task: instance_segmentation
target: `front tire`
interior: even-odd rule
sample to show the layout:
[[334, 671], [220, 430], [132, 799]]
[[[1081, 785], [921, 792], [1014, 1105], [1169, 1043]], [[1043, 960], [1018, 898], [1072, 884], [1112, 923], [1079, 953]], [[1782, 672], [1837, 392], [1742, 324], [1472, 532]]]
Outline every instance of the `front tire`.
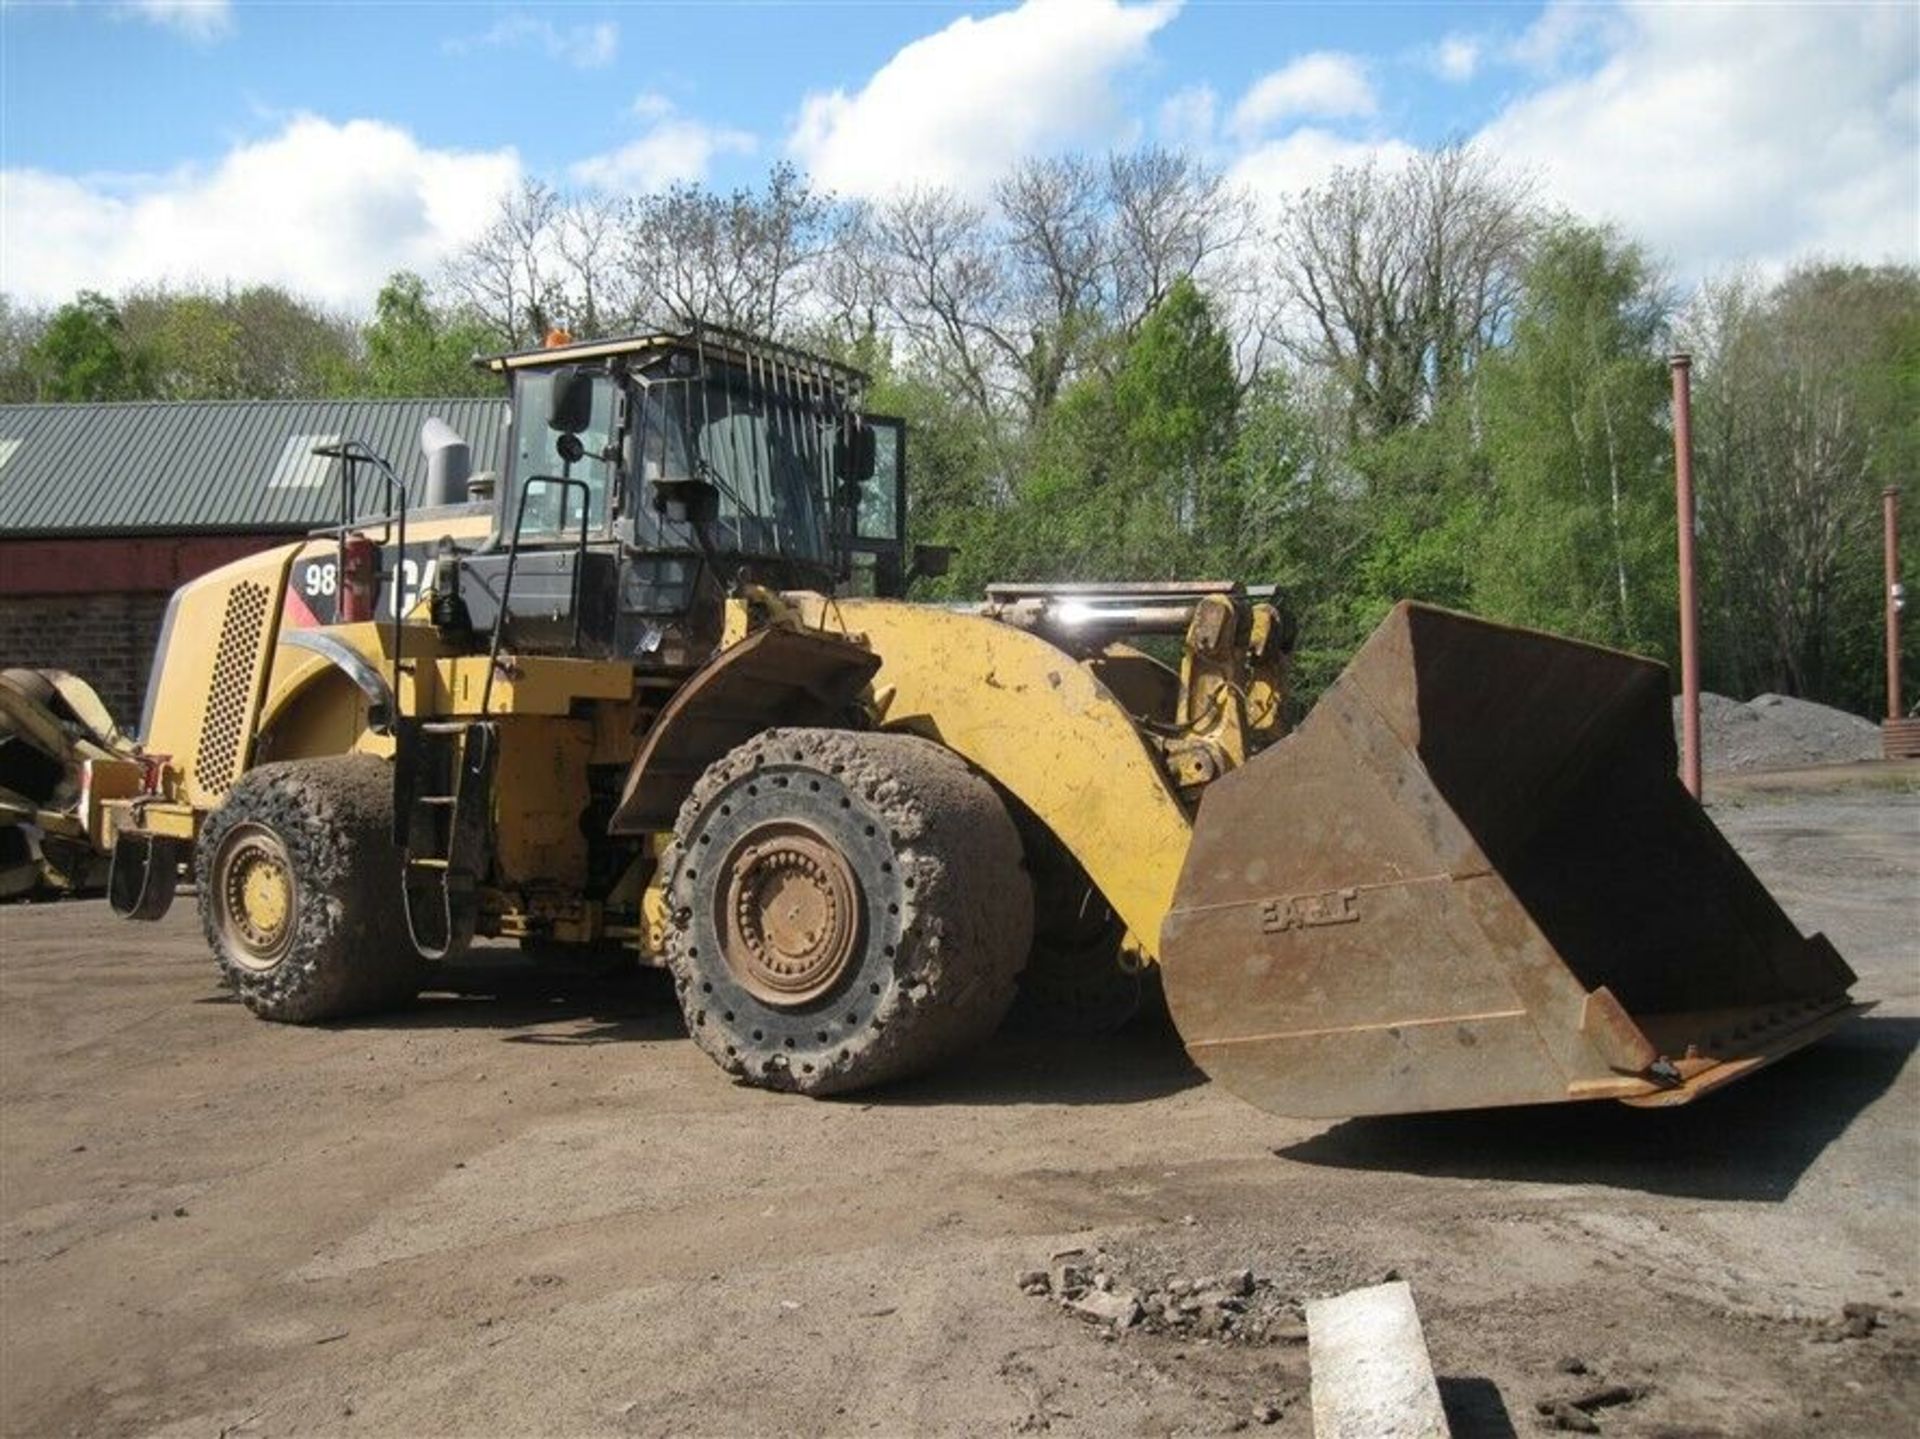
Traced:
[[263, 765], [245, 774], [205, 823], [195, 847], [198, 905], [204, 933], [227, 982], [251, 1011], [262, 1018], [289, 1023], [312, 1023], [394, 1006], [418, 994], [421, 966], [408, 934], [401, 895], [402, 857], [391, 838], [392, 779], [390, 765], [373, 756], [352, 755]]
[[724, 1070], [760, 1087], [822, 1095], [852, 1091], [926, 1069], [993, 1032], [1011, 1003], [1032, 935], [1032, 893], [1014, 824], [993, 788], [950, 750], [908, 735], [799, 729], [768, 731], [710, 766], [682, 808], [665, 865], [669, 915], [666, 954], [690, 1034]]

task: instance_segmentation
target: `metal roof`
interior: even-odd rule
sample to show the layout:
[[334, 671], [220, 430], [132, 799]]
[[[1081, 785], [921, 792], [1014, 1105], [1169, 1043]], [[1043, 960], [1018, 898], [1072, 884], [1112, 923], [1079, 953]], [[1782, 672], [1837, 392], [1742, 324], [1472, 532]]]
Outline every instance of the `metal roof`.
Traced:
[[504, 468], [507, 408], [504, 396], [490, 399], [169, 402], [0, 405], [0, 536], [301, 532], [336, 519], [340, 500], [339, 462], [310, 456], [313, 444], [342, 439], [362, 440], [389, 461], [420, 502], [426, 468], [418, 447], [419, 428], [431, 415], [442, 418], [470, 443], [473, 471]]
[[524, 368], [548, 368], [567, 363], [676, 350], [693, 356], [705, 355], [767, 375], [784, 384], [823, 380], [836, 386], [866, 386], [871, 378], [866, 372], [839, 360], [729, 327], [702, 323], [679, 332], [646, 332], [588, 341], [576, 341], [556, 338], [544, 346], [492, 356], [475, 356], [475, 364], [495, 372]]

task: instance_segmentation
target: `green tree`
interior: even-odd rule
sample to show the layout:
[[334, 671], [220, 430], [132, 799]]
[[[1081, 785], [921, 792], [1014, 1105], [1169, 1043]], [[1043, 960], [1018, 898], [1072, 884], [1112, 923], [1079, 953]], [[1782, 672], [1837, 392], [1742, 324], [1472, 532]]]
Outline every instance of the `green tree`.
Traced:
[[1148, 316], [1127, 346], [1111, 389], [1125, 452], [1121, 467], [1129, 474], [1136, 508], [1142, 510], [1148, 529], [1191, 537], [1198, 549], [1231, 543], [1239, 518], [1232, 473], [1223, 462], [1234, 444], [1240, 391], [1230, 343], [1209, 300], [1189, 278], [1180, 278]]
[[1603, 230], [1563, 223], [1543, 237], [1527, 270], [1510, 343], [1485, 361], [1480, 379], [1483, 430], [1491, 488], [1489, 520], [1472, 553], [1470, 597], [1474, 607], [1487, 615], [1642, 652], [1667, 652], [1673, 629], [1671, 443], [1667, 427], [1668, 381], [1663, 355], [1669, 307], [1641, 250]]
[[1068, 384], [1028, 437], [1008, 540], [1000, 552], [1014, 569], [1006, 578], [1045, 579], [1173, 578], [1205, 567], [1211, 553], [1231, 547], [1239, 520], [1229, 459], [1236, 437], [1239, 394], [1230, 348], [1211, 303], [1190, 280], [1178, 280], [1129, 339], [1108, 338], [1111, 357]]
[[147, 361], [155, 397], [172, 400], [291, 399], [354, 391], [358, 361], [355, 326], [275, 286], [253, 286], [240, 290], [140, 290], [126, 297], [121, 307], [129, 340]]
[[219, 297], [210, 294], [151, 291], [129, 296], [122, 306], [129, 332], [147, 360], [155, 396], [171, 400], [235, 399], [248, 395], [247, 379], [241, 363], [239, 322]]
[[1347, 638], [1356, 645], [1394, 602], [1407, 598], [1464, 609], [1471, 603], [1474, 556], [1485, 528], [1488, 500], [1485, 455], [1474, 442], [1471, 405], [1461, 396], [1439, 406], [1425, 424], [1356, 445], [1345, 457], [1354, 474], [1353, 518], [1364, 537], [1346, 594]]
[[472, 358], [492, 348], [488, 327], [479, 320], [435, 308], [426, 282], [416, 274], [399, 272], [390, 277], [377, 298], [374, 319], [364, 330], [365, 358], [364, 387], [370, 393], [383, 396], [432, 396], [486, 395], [498, 392], [497, 378], [474, 369]]
[[43, 333], [49, 317], [45, 311], [22, 306], [9, 295], [0, 291], [0, 403], [30, 402], [36, 398], [36, 381], [31, 366], [31, 351]]
[[898, 374], [887, 356], [872, 351], [849, 358], [877, 376], [866, 401], [871, 412], [904, 419], [908, 424], [909, 508], [907, 519], [911, 541], [949, 546], [954, 550], [951, 572], [940, 579], [921, 581], [916, 592], [931, 599], [978, 596], [989, 581], [1007, 576], [1003, 518], [1009, 496], [996, 457], [997, 438], [984, 418], [961, 398], [923, 376]]
[[148, 360], [129, 341], [120, 310], [108, 297], [93, 291], [83, 291], [56, 311], [27, 353], [27, 369], [33, 375], [37, 396], [48, 401], [96, 401], [146, 398], [151, 395]]
[[1282, 603], [1298, 622], [1291, 706], [1301, 714], [1351, 655], [1354, 621], [1346, 602], [1368, 539], [1350, 481], [1321, 439], [1322, 432], [1296, 376], [1276, 370], [1260, 376], [1241, 398], [1235, 446], [1225, 465], [1221, 494], [1231, 505], [1231, 538], [1220, 537], [1207, 560], [1208, 575], [1277, 586]]
[[1915, 416], [1920, 413], [1920, 271], [1911, 266], [1810, 265], [1765, 288], [1739, 279], [1708, 288], [1690, 325], [1698, 359], [1695, 427], [1702, 548], [1709, 567], [1704, 604], [1709, 639], [1703, 665], [1710, 683], [1742, 693], [1769, 690], [1816, 698], [1872, 713], [1883, 701], [1877, 657], [1882, 628], [1878, 545], [1882, 487], [1909, 481], [1920, 450]]

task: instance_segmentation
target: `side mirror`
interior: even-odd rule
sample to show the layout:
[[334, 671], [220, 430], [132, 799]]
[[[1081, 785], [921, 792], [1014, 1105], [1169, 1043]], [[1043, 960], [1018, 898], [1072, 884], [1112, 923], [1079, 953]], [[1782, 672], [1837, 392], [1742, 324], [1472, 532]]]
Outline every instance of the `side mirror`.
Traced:
[[563, 366], [553, 372], [547, 419], [549, 429], [570, 435], [576, 435], [590, 426], [593, 406], [593, 377], [591, 371], [579, 366]]
[[951, 546], [931, 544], [915, 544], [912, 548], [912, 558], [907, 579], [908, 583], [919, 578], [939, 578], [949, 573], [954, 550]]
[[844, 482], [860, 483], [871, 479], [875, 473], [877, 458], [875, 429], [863, 423], [853, 422], [838, 431], [835, 442], [834, 461], [836, 478]]

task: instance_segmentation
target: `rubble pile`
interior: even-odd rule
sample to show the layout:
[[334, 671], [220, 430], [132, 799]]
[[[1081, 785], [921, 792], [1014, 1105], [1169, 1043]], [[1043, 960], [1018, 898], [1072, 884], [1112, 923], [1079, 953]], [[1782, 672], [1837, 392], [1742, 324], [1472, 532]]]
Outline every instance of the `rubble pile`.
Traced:
[[1868, 1338], [1878, 1330], [1888, 1327], [1889, 1312], [1877, 1304], [1863, 1301], [1850, 1301], [1843, 1305], [1839, 1316], [1829, 1321], [1815, 1337], [1817, 1342], [1833, 1342]]
[[[1536, 1405], [1536, 1411], [1544, 1420], [1550, 1420], [1554, 1429], [1567, 1432], [1602, 1433], [1596, 1412], [1616, 1406], [1632, 1404], [1644, 1397], [1644, 1388], [1622, 1384], [1588, 1385], [1570, 1396], [1542, 1399]], [[1579, 1360], [1561, 1362], [1560, 1371], [1566, 1374], [1585, 1374], [1589, 1371]]]
[[1047, 1268], [1022, 1271], [1016, 1278], [1021, 1291], [1031, 1296], [1051, 1299], [1072, 1315], [1118, 1334], [1131, 1331], [1246, 1344], [1305, 1343], [1307, 1335], [1302, 1299], [1249, 1268], [1199, 1275], [1168, 1274], [1148, 1283], [1128, 1277], [1105, 1251], [1077, 1248], [1054, 1253]]

